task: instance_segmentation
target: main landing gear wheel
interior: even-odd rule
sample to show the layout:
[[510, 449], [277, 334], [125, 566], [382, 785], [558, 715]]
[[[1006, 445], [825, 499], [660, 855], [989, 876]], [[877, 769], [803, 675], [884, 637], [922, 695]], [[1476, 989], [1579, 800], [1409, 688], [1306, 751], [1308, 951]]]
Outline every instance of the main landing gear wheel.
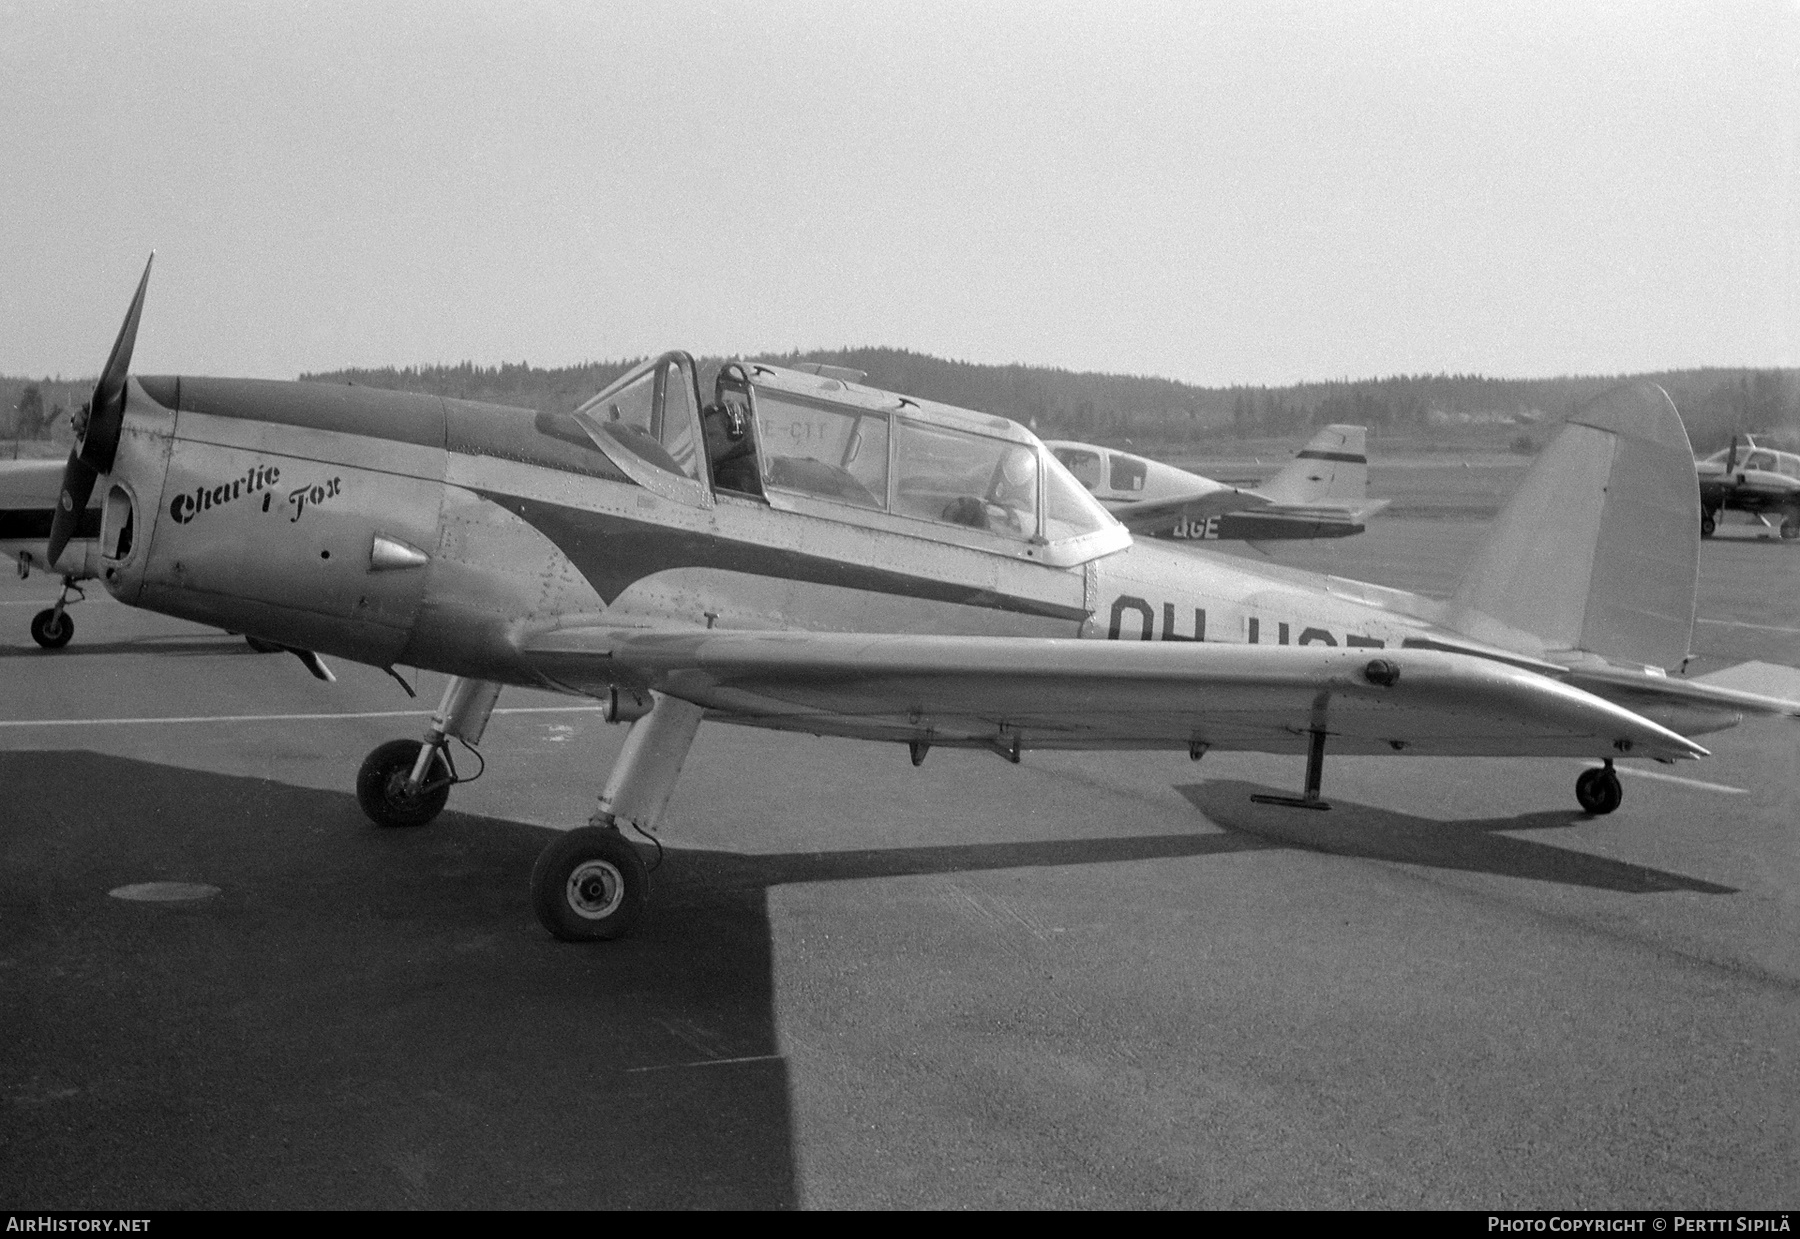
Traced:
[[1609, 761], [1605, 767], [1588, 769], [1578, 778], [1576, 786], [1576, 797], [1583, 810], [1590, 814], [1598, 816], [1609, 814], [1617, 809], [1622, 801], [1622, 789], [1617, 775]]
[[48, 608], [36, 614], [30, 624], [30, 632], [35, 642], [45, 649], [59, 649], [68, 644], [72, 637], [74, 629], [72, 618], [65, 612], [60, 612], [54, 608]]
[[435, 818], [446, 804], [453, 778], [441, 751], [434, 753], [425, 778], [417, 790], [409, 794], [405, 786], [419, 755], [423, 742], [415, 740], [394, 740], [381, 745], [369, 753], [357, 775], [357, 797], [366, 815], [376, 824], [391, 827], [411, 827], [425, 825]]
[[562, 940], [574, 942], [616, 939], [628, 932], [641, 916], [648, 898], [649, 874], [641, 856], [616, 828], [589, 826], [570, 831], [546, 848], [534, 865], [531, 880], [533, 906], [540, 921], [552, 935]]
[[1703, 509], [1701, 516], [1700, 533], [1703, 538], [1711, 538], [1716, 530], [1716, 518], [1712, 509]]

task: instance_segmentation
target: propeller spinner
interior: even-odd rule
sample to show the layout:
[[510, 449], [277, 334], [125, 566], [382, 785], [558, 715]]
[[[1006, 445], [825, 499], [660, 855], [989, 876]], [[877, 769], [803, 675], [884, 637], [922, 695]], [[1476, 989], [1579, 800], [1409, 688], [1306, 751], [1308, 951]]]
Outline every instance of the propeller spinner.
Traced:
[[98, 477], [112, 468], [122, 430], [126, 382], [154, 255], [152, 251], [111, 353], [87, 405], [78, 417], [76, 445], [68, 459], [46, 549], [51, 566], [55, 564], [72, 537]]

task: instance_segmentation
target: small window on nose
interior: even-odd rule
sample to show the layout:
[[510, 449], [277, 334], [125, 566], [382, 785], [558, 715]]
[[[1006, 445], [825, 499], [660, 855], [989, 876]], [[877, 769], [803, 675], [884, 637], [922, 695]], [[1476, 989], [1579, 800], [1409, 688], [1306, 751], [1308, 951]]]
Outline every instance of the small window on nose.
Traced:
[[113, 485], [108, 492], [104, 509], [101, 536], [102, 557], [120, 562], [128, 558], [132, 549], [134, 528], [134, 506], [129, 492], [119, 485]]

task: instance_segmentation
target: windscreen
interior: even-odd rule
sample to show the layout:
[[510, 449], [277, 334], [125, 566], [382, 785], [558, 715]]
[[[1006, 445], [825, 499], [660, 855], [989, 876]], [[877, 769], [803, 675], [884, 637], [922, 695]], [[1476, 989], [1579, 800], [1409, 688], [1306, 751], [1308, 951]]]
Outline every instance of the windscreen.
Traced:
[[1051, 544], [1116, 526], [1117, 522], [1080, 481], [1054, 457], [1048, 457], [1044, 481], [1045, 537]]
[[693, 479], [699, 478], [694, 426], [696, 421], [692, 391], [681, 367], [670, 360], [649, 365], [636, 375], [627, 377], [582, 405], [575, 415], [642, 460], [661, 469]]

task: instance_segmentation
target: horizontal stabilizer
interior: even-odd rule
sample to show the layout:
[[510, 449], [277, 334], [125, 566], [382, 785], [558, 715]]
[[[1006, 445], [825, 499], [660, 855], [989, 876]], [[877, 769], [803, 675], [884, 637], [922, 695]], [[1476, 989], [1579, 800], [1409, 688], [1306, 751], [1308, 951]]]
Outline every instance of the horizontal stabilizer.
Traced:
[[1780, 712], [1800, 715], [1800, 669], [1757, 661], [1749, 661], [1703, 675], [1692, 677], [1692, 681], [1735, 692], [1750, 694], [1762, 700], [1780, 702], [1789, 708]]

